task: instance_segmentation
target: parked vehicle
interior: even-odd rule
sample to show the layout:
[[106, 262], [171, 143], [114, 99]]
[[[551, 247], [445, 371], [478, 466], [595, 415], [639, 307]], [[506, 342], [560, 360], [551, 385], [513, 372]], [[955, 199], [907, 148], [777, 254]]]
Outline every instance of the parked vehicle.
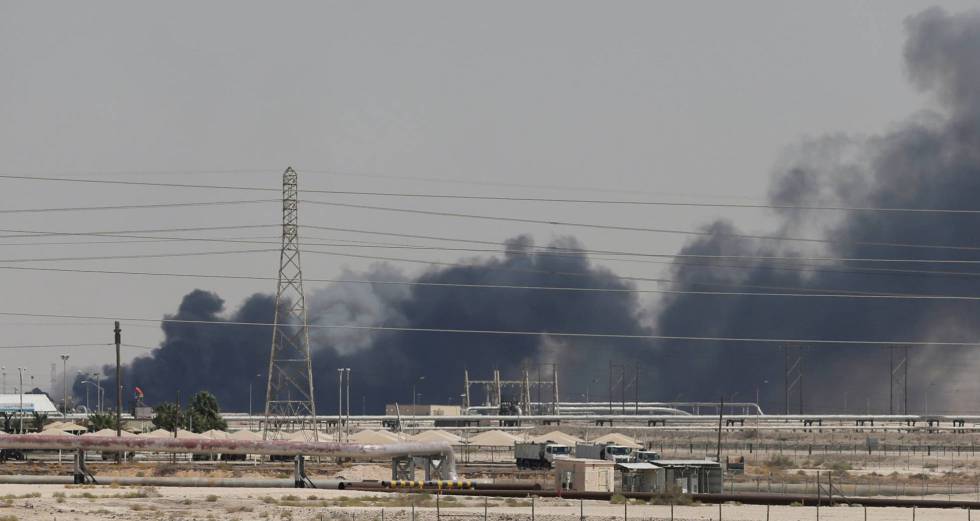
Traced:
[[636, 462], [645, 463], [653, 463], [656, 461], [661, 459], [661, 456], [658, 452], [649, 450], [638, 450], [633, 453], [634, 458], [632, 459]]
[[514, 447], [515, 458], [518, 469], [553, 468], [553, 463], [556, 458], [565, 457], [569, 457], [572, 451], [569, 446], [551, 442], [517, 442]]
[[629, 447], [612, 443], [603, 444], [587, 443], [577, 443], [575, 451], [575, 456], [579, 458], [594, 459], [611, 461], [619, 463], [627, 463], [632, 461], [632, 455], [633, 449]]

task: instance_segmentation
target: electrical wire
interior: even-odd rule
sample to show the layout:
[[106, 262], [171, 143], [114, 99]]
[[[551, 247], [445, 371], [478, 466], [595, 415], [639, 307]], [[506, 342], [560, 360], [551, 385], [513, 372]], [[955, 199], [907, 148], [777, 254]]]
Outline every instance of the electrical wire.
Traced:
[[434, 216], [531, 224], [536, 224], [606, 230], [657, 233], [691, 236], [704, 236], [724, 238], [782, 241], [828, 244], [856, 244], [878, 246], [920, 248], [943, 248], [960, 249], [960, 246], [929, 245], [920, 245], [873, 241], [838, 241], [823, 239], [764, 235], [719, 233], [711, 231], [699, 231], [646, 227], [598, 224], [566, 221], [472, 214], [457, 212], [450, 212], [346, 203], [305, 199], [300, 202], [311, 204], [347, 208]]
[[104, 235], [111, 236], [115, 234], [126, 233], [151, 233], [211, 231], [265, 228], [281, 228], [281, 224], [261, 224], [257, 225], [234, 225], [199, 227], [190, 227], [158, 228], [129, 230], [78, 232], [68, 232], [0, 229], [0, 231], [8, 234], [6, 235], [0, 235], [0, 238], [23, 238], [57, 236], [97, 236]]
[[[464, 194], [442, 194], [312, 189], [303, 189], [303, 193], [422, 199], [436, 199], [526, 202], [580, 204], [624, 205], [651, 206], [758, 209], [787, 209], [805, 211], [839, 211], [952, 214], [980, 214], [979, 209], [921, 208], [900, 207], [816, 206], [786, 205], [767, 203], [722, 203], [626, 200], [556, 198], [516, 196], [495, 196]], [[130, 181], [60, 177], [29, 176], [5, 174], [0, 174], [1, 179], [123, 185], [176, 188], [279, 192], [278, 188], [231, 185], [218, 185], [140, 181]]]
[[[401, 176], [367, 173], [357, 173], [326, 170], [301, 170], [309, 173], [336, 176], [354, 177], [359, 179], [380, 179], [406, 181], [417, 181], [461, 185], [542, 189], [572, 192], [606, 193], [627, 194], [631, 196], [638, 194], [673, 197], [711, 197], [716, 199], [731, 200], [759, 201], [763, 199], [759, 197], [735, 196], [728, 194], [687, 194], [658, 191], [654, 192], [639, 190], [611, 189], [607, 187], [589, 187], [564, 184], [560, 186], [554, 185], [476, 181], [417, 176]], [[71, 174], [94, 175], [165, 175], [190, 174], [199, 175], [253, 173], [268, 173], [277, 169], [229, 169], [231, 170], [171, 171], [126, 171], [104, 172], [75, 172]], [[11, 179], [44, 180], [39, 177], [8, 174]], [[62, 173], [47, 176], [59, 175], [59, 180], [74, 181], [78, 177], [67, 177]], [[263, 190], [276, 190], [266, 187], [259, 187]]]
[[[747, 270], [760, 269], [795, 272], [834, 273], [854, 275], [861, 274], [896, 276], [969, 277], [980, 276], [980, 272], [863, 267], [827, 268], [823, 265], [806, 264], [795, 258], [791, 259], [796, 265], [767, 264], [763, 265], [751, 264], [698, 263], [683, 259], [667, 261], [640, 259], [612, 259], [592, 256], [593, 260], [692, 266], [714, 269], [736, 269]], [[406, 234], [321, 226], [305, 226], [314, 229], [338, 230], [399, 237], [420, 238], [498, 245], [507, 243], [441, 237], [426, 235]], [[453, 266], [467, 265], [458, 263], [448, 263], [423, 259], [409, 259], [400, 257], [365, 255], [337, 252], [309, 251], [314, 253], [357, 258], [414, 263]], [[572, 252], [566, 256], [578, 258], [584, 253], [603, 253], [613, 255], [635, 255], [630, 252], [620, 252], [605, 250], [591, 250], [550, 247], [533, 247], [535, 255], [543, 254], [554, 255], [562, 251]], [[126, 235], [109, 232], [38, 232], [30, 236], [69, 235], [124, 237], [143, 237], [132, 235]], [[263, 242], [238, 239], [185, 238], [168, 237], [160, 240], [204, 240], [232, 242]], [[643, 277], [617, 276], [624, 280], [670, 282], [670, 279], [654, 279]], [[234, 226], [183, 228], [183, 230], [194, 230], [239, 228]], [[399, 245], [395, 247], [401, 246], [430, 249], [435, 249], [431, 246]], [[374, 247], [388, 247], [391, 243], [375, 243]], [[148, 230], [154, 232], [176, 230], [181, 228]], [[325, 244], [329, 246], [341, 247], [350, 246], [345, 244]], [[267, 227], [265, 225], [249, 225], [241, 228]], [[523, 251], [511, 251], [510, 254], [530, 254]], [[572, 276], [576, 274], [566, 272], [557, 274]], [[537, 271], [543, 273], [557, 273], [549, 271]], [[483, 251], [499, 252], [499, 250], [481, 250]], [[748, 260], [753, 257], [740, 257]], [[776, 288], [792, 290], [794, 288]]]
[[[980, 214], [980, 210], [969, 209], [848, 207], [838, 206], [801, 206], [762, 204], [708, 203], [683, 203], [659, 201], [642, 201], [538, 198], [495, 196], [423, 194], [415, 193], [365, 192], [331, 190], [304, 190], [304, 193], [320, 193], [338, 195], [361, 195], [472, 200], [511, 200], [515, 201], [660, 205], [679, 206], [728, 207], [816, 210], [832, 210], [964, 214]], [[700, 236], [713, 236], [730, 238], [840, 244], [847, 241], [798, 237], [743, 234], [720, 234], [714, 232], [595, 224], [498, 216], [491, 216], [386, 207], [326, 201], [302, 200], [306, 203], [352, 208], [453, 217], [600, 229]], [[276, 188], [148, 182], [0, 175], [0, 178], [30, 180], [118, 184], [143, 186], [206, 189], [222, 189], [279, 192]], [[0, 210], [0, 213], [22, 213], [153, 208], [191, 206], [204, 206], [280, 202], [279, 198], [266, 200], [205, 202], [199, 203], [169, 203], [146, 205], [123, 205], [113, 206]], [[980, 250], [980, 247], [945, 245], [930, 245], [899, 243], [879, 241], [850, 241], [854, 244], [887, 247], [921, 248], [963, 250]]]
[[[508, 284], [451, 283], [413, 281], [402, 281], [363, 279], [336, 279], [306, 278], [304, 281], [341, 284], [391, 285], [448, 288], [493, 289], [568, 292], [589, 292], [639, 294], [649, 293], [675, 295], [777, 297], [798, 297], [856, 299], [923, 300], [980, 301], [980, 296], [865, 293], [796, 293], [788, 292], [780, 293], [758, 292], [673, 290], [664, 289], [575, 287]], [[109, 270], [94, 270], [8, 266], [0, 266], [0, 270], [16, 270], [141, 276], [187, 278], [272, 281], [278, 280], [274, 277], [218, 274], [166, 273], [156, 272]]]
[[54, 344], [32, 345], [4, 345], [0, 346], [0, 349], [23, 349], [46, 348], [67, 348], [90, 347], [99, 347], [112, 346], [115, 344], [107, 343], [78, 343], [74, 344]]
[[[545, 331], [492, 330], [476, 329], [434, 328], [332, 324], [306, 324], [310, 329], [336, 329], [378, 331], [486, 335], [612, 339], [672, 341], [757, 343], [770, 344], [774, 343], [785, 344], [901, 346], [918, 347], [980, 347], [980, 342], [927, 341], [915, 340], [867, 340], [845, 339], [800, 339], [696, 336], [612, 333]], [[260, 327], [273, 327], [277, 324], [262, 322], [219, 321], [166, 318], [161, 319], [134, 317], [110, 317], [90, 315], [78, 315], [12, 312], [0, 312], [1, 316], [94, 320], [165, 323], [200, 325]]]
[[55, 212], [94, 211], [145, 209], [221, 206], [267, 203], [281, 203], [281, 200], [275, 199], [267, 199], [263, 200], [249, 200], [217, 201], [173, 203], [136, 204], [78, 207], [23, 208], [19, 209], [0, 209], [0, 214], [44, 213]]
[[102, 256], [74, 257], [44, 258], [10, 259], [0, 259], [0, 263], [39, 262], [64, 261], [114, 260], [127, 259], [152, 258], [160, 258], [202, 256], [257, 253], [271, 252], [280, 251], [277, 249], [252, 249], [250, 250], [232, 250], [228, 251], [194, 252], [166, 253], [156, 254], [145, 254]]
[[[675, 254], [568, 248], [544, 247], [535, 252], [535, 255], [577, 258], [584, 254], [598, 254], [626, 257], [681, 259], [748, 260], [772, 261], [797, 263], [802, 262], [833, 262], [852, 263], [857, 262], [876, 263], [943, 264], [958, 264], [971, 265], [980, 264], [980, 260], [962, 259], [921, 259], [905, 258], [801, 256], [741, 255], [693, 254]], [[524, 249], [485, 249], [406, 244], [376, 243], [364, 243], [355, 240], [364, 244], [308, 243], [315, 246], [425, 250], [460, 252], [520, 254], [525, 253]], [[163, 237], [114, 233], [98, 233], [99, 236], [131, 239], [151, 239], [157, 241], [187, 241], [278, 245], [280, 241], [262, 241], [245, 238], [179, 237]], [[598, 260], [612, 261], [640, 262], [637, 260], [593, 257]], [[507, 242], [490, 244], [507, 246]], [[38, 243], [26, 243], [25, 245], [35, 245]]]

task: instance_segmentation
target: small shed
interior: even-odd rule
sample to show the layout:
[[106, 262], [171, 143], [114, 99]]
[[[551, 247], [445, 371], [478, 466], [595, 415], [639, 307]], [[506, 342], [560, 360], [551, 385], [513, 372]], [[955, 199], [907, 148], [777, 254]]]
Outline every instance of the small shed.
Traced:
[[648, 462], [638, 462], [636, 463], [620, 463], [615, 466], [619, 472], [619, 491], [624, 492], [661, 492], [666, 490], [666, 472], [663, 468]]
[[669, 485], [675, 485], [684, 493], [723, 493], [723, 473], [721, 463], [710, 460], [657, 460], [656, 465], [665, 469], [665, 482]]
[[557, 491], [592, 492], [613, 492], [615, 488], [615, 464], [610, 461], [579, 458], [560, 458], [554, 460], [555, 484]]

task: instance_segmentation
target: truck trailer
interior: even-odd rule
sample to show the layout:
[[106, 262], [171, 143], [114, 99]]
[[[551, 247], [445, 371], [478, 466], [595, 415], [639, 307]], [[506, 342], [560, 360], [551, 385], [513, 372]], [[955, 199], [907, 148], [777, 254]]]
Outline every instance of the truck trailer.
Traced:
[[617, 463], [630, 463], [633, 459], [632, 452], [632, 448], [626, 446], [613, 444], [612, 442], [604, 444], [588, 443], [576, 443], [575, 456], [578, 458], [593, 459], [611, 461]]
[[571, 456], [572, 449], [569, 446], [551, 442], [517, 442], [514, 446], [514, 451], [516, 463], [519, 469], [549, 469], [553, 468], [553, 463], [556, 458]]

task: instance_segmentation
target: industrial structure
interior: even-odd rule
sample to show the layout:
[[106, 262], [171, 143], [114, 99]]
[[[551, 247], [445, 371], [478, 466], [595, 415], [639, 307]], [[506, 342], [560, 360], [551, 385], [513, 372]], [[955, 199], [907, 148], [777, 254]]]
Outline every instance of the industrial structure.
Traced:
[[[498, 368], [493, 370], [492, 376], [490, 380], [470, 379], [469, 370], [464, 368], [464, 382], [463, 405], [468, 411], [472, 405], [472, 386], [482, 386], [483, 392], [483, 407], [500, 411], [503, 406], [506, 410], [507, 402], [504, 392], [506, 388], [516, 389], [517, 393], [516, 399], [509, 402], [516, 405], [519, 410], [519, 414], [560, 414], [558, 382], [558, 364], [550, 364], [552, 372], [550, 380], [542, 380], [539, 369], [537, 378], [532, 381], [528, 366], [522, 367], [521, 378], [514, 380], [506, 380], [501, 378], [501, 372]], [[550, 388], [551, 402], [547, 403], [541, 402], [541, 389]], [[538, 395], [537, 402], [532, 401], [532, 394], [536, 390]]]
[[269, 362], [266, 402], [263, 426], [263, 439], [279, 439], [283, 430], [310, 428], [316, 441], [316, 412], [307, 311], [305, 301], [300, 255], [298, 212], [298, 177], [294, 168], [288, 167], [283, 174], [282, 187], [282, 242], [271, 350]]

